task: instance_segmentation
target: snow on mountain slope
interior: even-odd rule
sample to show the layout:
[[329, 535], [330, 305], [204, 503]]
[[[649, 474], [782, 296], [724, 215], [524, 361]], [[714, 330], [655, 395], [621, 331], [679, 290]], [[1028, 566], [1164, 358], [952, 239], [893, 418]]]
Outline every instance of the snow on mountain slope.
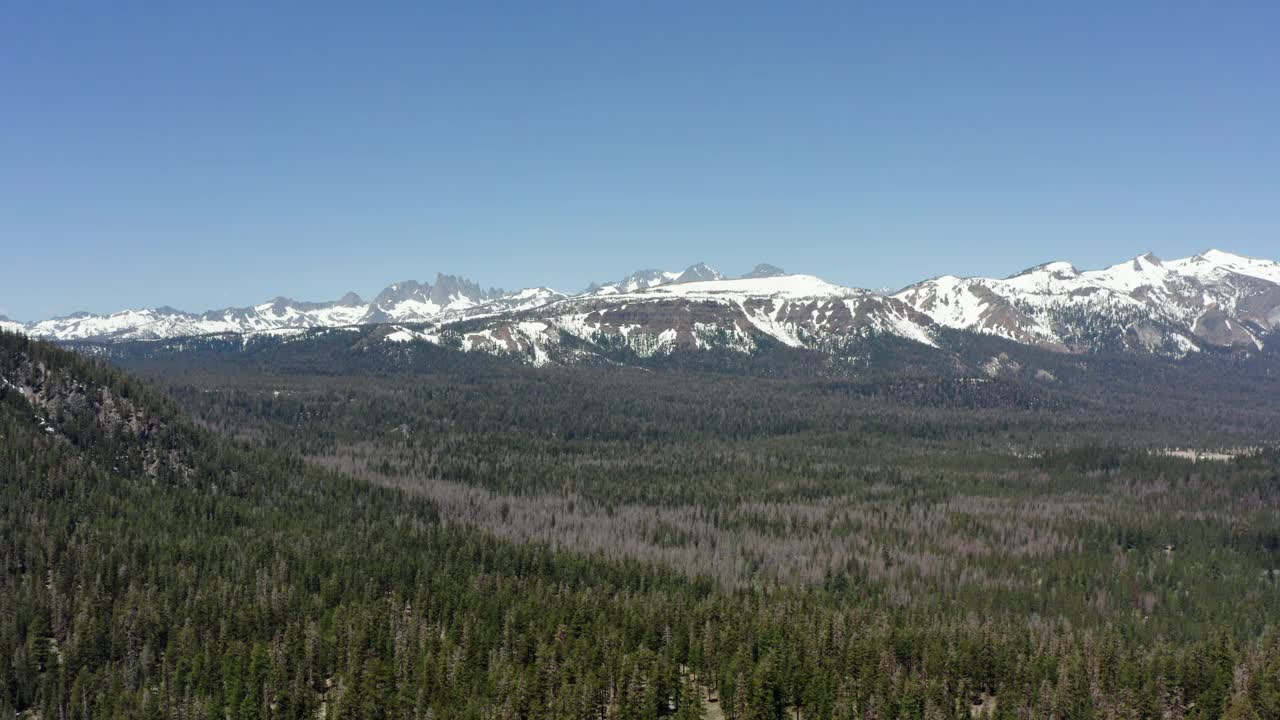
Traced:
[[1165, 262], [1148, 253], [1099, 270], [1081, 271], [1067, 262], [1048, 262], [1005, 278], [940, 276], [891, 294], [838, 286], [811, 275], [789, 274], [771, 265], [760, 265], [742, 278], [728, 279], [702, 262], [680, 271], [642, 270], [616, 282], [568, 295], [541, 286], [508, 293], [442, 273], [431, 283], [404, 281], [390, 285], [369, 302], [352, 293], [334, 302], [312, 303], [279, 298], [258, 305], [192, 314], [165, 307], [97, 315], [84, 313], [27, 324], [0, 319], [0, 327], [63, 341], [155, 340], [211, 334], [295, 334], [310, 329], [381, 324], [377, 338], [396, 343], [426, 341], [470, 351], [517, 354], [539, 364], [585, 354], [625, 351], [642, 357], [685, 349], [716, 349], [750, 352], [770, 343], [840, 353], [866, 338], [889, 335], [935, 347], [942, 327], [982, 333], [1064, 352], [1131, 350], [1179, 356], [1211, 347], [1261, 348], [1280, 326], [1280, 263], [1211, 250], [1194, 256]]
[[456, 276], [438, 274], [435, 284], [406, 281], [390, 285], [378, 294], [362, 316], [355, 322], [366, 323], [399, 322], [429, 322], [447, 314], [462, 313], [490, 301], [505, 297], [501, 290], [484, 290], [474, 283]]
[[655, 269], [647, 269], [634, 272], [622, 280], [601, 285], [593, 284], [583, 291], [582, 295], [612, 295], [622, 293], [629, 293], [672, 282], [679, 278], [682, 273], [666, 271]]
[[704, 263], [700, 262], [692, 265], [681, 272], [676, 272], [653, 269], [638, 270], [620, 281], [599, 285], [594, 283], [579, 295], [602, 296], [630, 293], [676, 283], [689, 283], [725, 279], [722, 274]]
[[591, 347], [602, 351], [625, 350], [644, 357], [681, 350], [722, 349], [747, 353], [772, 340], [788, 346], [833, 350], [874, 335], [890, 334], [934, 346], [931, 320], [900, 301], [865, 291], [837, 286], [810, 275], [787, 275], [764, 278], [722, 279], [663, 284], [635, 291], [600, 294], [593, 292], [566, 298], [512, 317], [500, 316], [481, 326], [459, 330], [462, 350], [522, 354], [537, 364], [563, 354], [567, 338], [576, 347]]
[[716, 270], [704, 263], [700, 262], [689, 267], [672, 282], [677, 283], [688, 283], [721, 280], [725, 277]]
[[814, 276], [797, 274], [760, 278], [748, 278], [729, 280], [719, 278], [702, 281], [689, 281], [660, 286], [635, 294], [640, 297], [657, 297], [670, 296], [712, 298], [733, 297], [739, 299], [757, 296], [792, 298], [836, 296], [864, 296], [868, 291], [839, 287]]
[[1165, 264], [1181, 274], [1207, 280], [1220, 281], [1232, 274], [1260, 279], [1280, 285], [1280, 262], [1246, 257], [1217, 250], [1209, 250], [1204, 253]]
[[16, 333], [21, 333], [26, 332], [26, 326], [22, 323], [16, 322], [5, 316], [0, 315], [0, 330]]
[[61, 340], [96, 339], [157, 339], [226, 331], [234, 326], [224, 323], [201, 322], [197, 316], [166, 308], [154, 309], [126, 310], [107, 315], [80, 313], [35, 323], [28, 328], [29, 334], [39, 337], [48, 337]]
[[908, 287], [894, 295], [944, 326], [996, 335], [1020, 342], [1062, 350], [1140, 349], [1178, 355], [1197, 350], [1201, 345], [1262, 347], [1262, 335], [1280, 325], [1280, 264], [1214, 251], [1166, 263], [1148, 253], [1101, 270], [1081, 272], [1066, 262], [1044, 264], [1003, 279], [939, 277]]
[[[1051, 330], [1032, 318], [1018, 311], [1009, 299], [991, 288], [989, 281], [948, 276], [941, 276], [904, 290], [892, 296], [913, 307], [944, 327], [988, 333], [1023, 343], [1052, 346], [1056, 345], [1056, 338]], [[1035, 278], [1039, 282], [1049, 282], [1044, 278]]]
[[27, 332], [34, 336], [63, 340], [153, 340], [195, 335], [222, 333], [254, 334], [319, 327], [350, 325], [364, 315], [367, 306], [337, 303], [299, 303], [283, 298], [246, 308], [230, 308], [198, 315], [167, 308], [120, 311], [107, 316], [84, 313], [38, 322], [28, 326]]
[[474, 319], [509, 313], [516, 313], [543, 306], [569, 297], [548, 287], [535, 287], [522, 290], [461, 309], [444, 311], [435, 321], [439, 322], [456, 321], [466, 319]]
[[127, 310], [107, 315], [80, 313], [21, 326], [21, 330], [35, 336], [59, 340], [99, 340], [112, 341], [169, 339], [177, 337], [223, 333], [254, 334], [290, 332], [312, 328], [339, 327], [364, 324], [436, 322], [445, 319], [479, 316], [526, 309], [563, 296], [545, 288], [535, 288], [507, 294], [497, 290], [483, 290], [477, 285], [453, 276], [439, 275], [435, 284], [408, 281], [388, 286], [370, 303], [352, 292], [337, 301], [321, 303], [301, 302], [282, 297], [250, 307], [216, 310], [198, 314], [184, 312], [170, 308]]

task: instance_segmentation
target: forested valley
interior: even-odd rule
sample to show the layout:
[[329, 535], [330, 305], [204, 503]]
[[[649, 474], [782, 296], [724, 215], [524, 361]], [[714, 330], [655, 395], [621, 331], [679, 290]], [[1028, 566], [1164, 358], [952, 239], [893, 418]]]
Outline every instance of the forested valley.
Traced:
[[1280, 361], [1266, 353], [1172, 360], [1127, 356], [1070, 357], [958, 335], [943, 360], [890, 341], [838, 362], [783, 350], [759, 356], [669, 357], [641, 363], [539, 368], [417, 344], [374, 347], [345, 332], [247, 348], [209, 342], [120, 348], [101, 359], [0, 333], [0, 712], [28, 718], [1222, 718], [1280, 718]]

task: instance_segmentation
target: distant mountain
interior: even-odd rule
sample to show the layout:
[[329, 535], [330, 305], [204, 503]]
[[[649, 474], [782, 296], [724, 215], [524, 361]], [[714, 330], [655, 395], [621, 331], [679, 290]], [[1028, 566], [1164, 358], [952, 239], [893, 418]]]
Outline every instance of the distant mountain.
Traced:
[[587, 295], [604, 295], [633, 292], [672, 282], [680, 277], [680, 273], [664, 271], [656, 269], [644, 269], [635, 272], [621, 280], [602, 284], [594, 284], [586, 289], [582, 294]]
[[1280, 326], [1280, 263], [1211, 250], [1191, 257], [1166, 262], [1148, 253], [1101, 270], [1081, 271], [1067, 262], [1047, 262], [1003, 279], [941, 276], [889, 293], [837, 286], [810, 275], [790, 274], [764, 263], [739, 279], [729, 279], [702, 262], [679, 272], [649, 269], [569, 295], [542, 286], [513, 292], [489, 289], [457, 276], [439, 274], [433, 283], [406, 281], [391, 284], [369, 302], [350, 292], [338, 301], [315, 303], [279, 298], [259, 305], [193, 314], [166, 307], [99, 315], [83, 313], [27, 324], [0, 319], [0, 327], [54, 340], [106, 342], [167, 339], [208, 334], [256, 335], [300, 333], [310, 329], [370, 325], [386, 328], [375, 335], [386, 342], [431, 342], [463, 351], [513, 355], [534, 363], [573, 362], [585, 356], [649, 356], [684, 350], [751, 352], [770, 343], [836, 354], [854, 353], [862, 340], [879, 335], [909, 339], [927, 348], [936, 346], [940, 332], [955, 330], [989, 335], [1059, 352], [1134, 351], [1177, 357], [1210, 349], [1259, 350]]
[[787, 275], [764, 278], [671, 282], [631, 292], [572, 296], [511, 316], [496, 316], [482, 323], [461, 324], [452, 329], [460, 350], [522, 355], [537, 364], [573, 360], [583, 354], [622, 352], [644, 357], [681, 350], [718, 349], [749, 352], [767, 343], [822, 350], [842, 350], [861, 338], [879, 334], [895, 335], [933, 346], [930, 319], [902, 301], [861, 290], [836, 286], [810, 275]]
[[686, 283], [720, 280], [724, 277], [717, 271], [704, 263], [699, 262], [689, 267], [675, 279], [674, 283]]
[[410, 280], [390, 285], [378, 294], [363, 315], [352, 324], [395, 322], [426, 322], [445, 316], [460, 315], [483, 305], [488, 301], [504, 297], [501, 290], [484, 290], [475, 283], [457, 276], [438, 274], [435, 284], [421, 283]]
[[12, 320], [4, 315], [0, 315], [0, 330], [3, 330], [11, 332], [23, 332], [26, 330], [26, 326], [22, 323]]
[[1280, 325], [1280, 263], [1211, 250], [1192, 257], [1165, 262], [1149, 253], [1101, 270], [1081, 272], [1067, 262], [1042, 264], [1004, 279], [941, 277], [919, 283], [894, 294], [942, 326], [990, 334], [1021, 342], [1063, 351], [1080, 352], [1102, 349], [1143, 350], [1175, 355], [1198, 351], [1206, 346], [1262, 348], [1265, 336]]
[[254, 334], [265, 333], [287, 334], [317, 327], [335, 327], [396, 322], [417, 323], [476, 316], [523, 308], [531, 298], [549, 298], [556, 294], [546, 289], [528, 290], [509, 294], [497, 289], [486, 290], [466, 279], [440, 274], [434, 284], [406, 281], [389, 285], [369, 303], [351, 291], [335, 302], [308, 302], [279, 297], [255, 306], [214, 310], [198, 314], [185, 312], [169, 307], [124, 311], [103, 315], [82, 312], [21, 326], [21, 330], [33, 336], [62, 341], [77, 340], [115, 341], [122, 340], [152, 340], [220, 333]]

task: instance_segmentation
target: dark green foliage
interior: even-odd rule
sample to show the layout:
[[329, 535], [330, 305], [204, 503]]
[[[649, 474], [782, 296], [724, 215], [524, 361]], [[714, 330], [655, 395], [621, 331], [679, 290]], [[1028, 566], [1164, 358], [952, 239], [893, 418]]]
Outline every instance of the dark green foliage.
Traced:
[[[0, 710], [52, 718], [314, 718], [323, 707], [328, 718], [695, 718], [708, 706], [733, 718], [1188, 717], [1280, 718], [1277, 550], [1280, 460], [1274, 452], [1206, 465], [1149, 455], [1138, 441], [1159, 426], [1093, 443], [1070, 442], [1119, 423], [1084, 406], [1066, 419], [1013, 404], [892, 405], [871, 385], [845, 393], [843, 381], [765, 380], [667, 369], [659, 383], [640, 371], [536, 372], [500, 363], [456, 364], [444, 353], [429, 371], [317, 375], [302, 358], [276, 357], [288, 373], [235, 365], [149, 367], [174, 385], [174, 401], [110, 368], [48, 346], [0, 335], [0, 558]], [[581, 548], [573, 534], [529, 533], [522, 544], [494, 537], [536, 519], [544, 501], [562, 513], [557, 529], [598, 512], [620, 526], [647, 512], [644, 538], [670, 556], [639, 556], [628, 536]], [[813, 584], [762, 574], [788, 552], [844, 542], [870, 547]], [[487, 531], [459, 523], [449, 495], [423, 497], [427, 477], [494, 494], [494, 521]], [[742, 574], [703, 573], [680, 551], [746, 536]], [[349, 473], [408, 488], [379, 487]]]

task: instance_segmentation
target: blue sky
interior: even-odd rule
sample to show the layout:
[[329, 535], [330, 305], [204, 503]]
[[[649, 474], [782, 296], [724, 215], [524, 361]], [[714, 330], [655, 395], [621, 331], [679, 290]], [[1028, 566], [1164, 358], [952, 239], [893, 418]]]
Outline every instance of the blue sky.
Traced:
[[268, 3], [227, 1], [214, 3], [16, 3], [0, 13], [0, 313], [29, 320], [67, 312], [169, 304], [188, 310], [248, 304], [279, 294], [318, 301], [352, 290], [370, 295], [391, 281], [454, 272], [503, 288], [545, 283], [567, 291], [650, 266], [680, 268], [700, 259], [734, 274], [763, 261], [857, 287], [895, 287], [942, 272], [1003, 275], [1052, 258], [1098, 267], [1150, 250], [1171, 258], [1210, 247], [1280, 258], [1279, 4], [1262, 2], [612, 3]]

